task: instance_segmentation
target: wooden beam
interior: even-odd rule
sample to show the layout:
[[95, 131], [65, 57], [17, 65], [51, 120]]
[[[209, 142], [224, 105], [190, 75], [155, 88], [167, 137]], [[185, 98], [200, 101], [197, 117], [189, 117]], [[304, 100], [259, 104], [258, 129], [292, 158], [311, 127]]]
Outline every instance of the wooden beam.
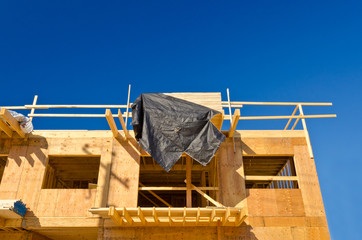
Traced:
[[159, 205], [154, 202], [154, 201], [147, 197], [144, 193], [140, 192], [138, 193], [145, 198], [153, 204], [154, 206], [159, 207]]
[[5, 132], [6, 135], [11, 138], [13, 133], [13, 132], [5, 122], [3, 122], [0, 118], [0, 131], [1, 129], [4, 133]]
[[117, 211], [116, 211], [114, 206], [110, 206], [109, 209], [108, 215], [113, 221], [116, 225], [121, 226], [123, 223], [122, 217], [121, 217]]
[[235, 109], [232, 119], [229, 130], [228, 135], [228, 137], [233, 137], [234, 133], [240, 117], [240, 109]]
[[298, 176], [255, 176], [247, 175], [249, 176], [245, 176], [245, 180], [254, 181], [298, 181]]
[[129, 137], [129, 133], [127, 129], [127, 127], [125, 123], [120, 109], [118, 109], [118, 117], [120, 121], [122, 127], [125, 135], [125, 139], [128, 139]]
[[186, 156], [186, 189], [187, 187], [186, 194], [186, 207], [191, 208], [192, 206], [192, 195], [191, 178], [191, 168], [192, 170], [191, 162], [191, 158], [190, 156]]
[[[314, 158], [312, 149], [309, 135], [307, 128], [306, 122], [304, 118], [302, 118], [302, 123], [305, 135], [306, 141], [307, 141], [307, 145], [310, 157], [310, 158]], [[302, 116], [305, 116], [303, 112], [302, 105], [300, 104], [297, 106], [299, 107], [299, 111]]]
[[[292, 126], [291, 130], [294, 130], [298, 122], [299, 122], [300, 118], [297, 118], [295, 121], [294, 125]], [[301, 116], [300, 114], [299, 116]]]
[[113, 135], [115, 138], [118, 137], [119, 133], [113, 117], [110, 109], [106, 109], [105, 115], [108, 123], [112, 131]]
[[[151, 190], [156, 191], [180, 191], [189, 189], [186, 187], [139, 187], [139, 190], [143, 191], [147, 191]], [[216, 191], [220, 189], [217, 187], [197, 187], [201, 190], [212, 190]]]
[[[146, 190], [159, 200], [167, 206], [169, 207], [173, 207], [171, 205], [155, 193], [153, 191], [149, 190]], [[147, 186], [143, 185], [140, 181], [139, 184], [141, 187], [145, 187]]]
[[[298, 102], [255, 102], [233, 101], [229, 103], [233, 104], [231, 105], [235, 104], [250, 105], [293, 105], [295, 106], [301, 104], [301, 105], [316, 106], [332, 106], [332, 103], [316, 103]], [[222, 101], [223, 106], [224, 105], [228, 104], [228, 101]]]
[[20, 125], [14, 117], [13, 118], [9, 111], [3, 108], [1, 108], [0, 113], [0, 119], [1, 119], [7, 124], [12, 127], [12, 129], [16, 131], [22, 138], [25, 138], [25, 133], [20, 129]]
[[[299, 118], [303, 119], [308, 118], [327, 118], [336, 117], [336, 114], [328, 114], [326, 115], [312, 115], [294, 116], [255, 116], [239, 117], [240, 120], [259, 120], [276, 119], [280, 119]], [[227, 117], [229, 116], [225, 116], [225, 119], [229, 118]]]
[[[200, 189], [192, 184], [191, 183], [192, 190], [196, 190], [199, 194], [208, 200], [216, 206], [219, 207], [225, 207], [225, 206], [213, 199], [208, 195], [200, 190]], [[187, 183], [187, 180], [184, 181]]]
[[244, 208], [246, 207], [242, 208], [235, 218], [235, 226], [240, 226], [245, 220], [247, 216], [246, 212], [246, 208]]
[[123, 209], [123, 216], [127, 221], [130, 225], [132, 225], [134, 221], [133, 220], [132, 218], [125, 207]]
[[141, 208], [142, 207], [138, 207], [138, 215], [143, 225], [146, 225], [146, 221], [147, 222], [145, 218], [144, 214]]
[[153, 217], [156, 224], [160, 223], [159, 222], [158, 215], [156, 211], [155, 207], [153, 207], [152, 214]]
[[[292, 120], [292, 118], [290, 118], [287, 123], [284, 129], [284, 130], [288, 130], [287, 129], [289, 125]], [[291, 116], [294, 116], [298, 108], [298, 106], [296, 106]]]
[[225, 226], [228, 222], [228, 220], [231, 214], [230, 213], [230, 208], [228, 207], [224, 215], [223, 220], [223, 226]]

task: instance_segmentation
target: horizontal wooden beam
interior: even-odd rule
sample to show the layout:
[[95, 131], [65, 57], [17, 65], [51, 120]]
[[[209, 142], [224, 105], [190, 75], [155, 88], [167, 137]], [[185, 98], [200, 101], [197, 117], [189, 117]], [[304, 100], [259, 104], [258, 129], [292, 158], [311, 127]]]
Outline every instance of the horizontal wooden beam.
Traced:
[[[139, 190], [143, 190], [150, 191], [148, 190], [159, 191], [172, 191], [187, 190], [187, 187], [139, 187]], [[219, 188], [217, 187], [198, 187], [198, 189], [203, 190], [219, 190]]]
[[[253, 102], [235, 101], [230, 101], [231, 105], [235, 104], [248, 105], [293, 105], [295, 106], [301, 104], [301, 105], [310, 106], [332, 106], [332, 103], [317, 103], [299, 102]], [[226, 105], [229, 103], [226, 101], [222, 101], [222, 105]]]
[[255, 176], [247, 175], [246, 177], [245, 175], [245, 180], [254, 181], [298, 181], [298, 177], [296, 176]]
[[[172, 207], [170, 204], [159, 196], [157, 194], [150, 190], [146, 190], [160, 201], [166, 205], [166, 206], [171, 207]], [[145, 187], [147, 186], [143, 185], [140, 181], [139, 184], [141, 187]]]
[[[308, 118], [328, 118], [337, 117], [337, 115], [335, 114], [330, 114], [326, 115], [313, 115], [295, 116], [253, 116], [239, 117], [240, 120], [259, 120], [276, 119], [287, 119], [294, 118], [292, 119], [299, 118], [303, 119]], [[227, 116], [226, 114], [225, 119], [226, 119], [230, 120], [230, 116]]]

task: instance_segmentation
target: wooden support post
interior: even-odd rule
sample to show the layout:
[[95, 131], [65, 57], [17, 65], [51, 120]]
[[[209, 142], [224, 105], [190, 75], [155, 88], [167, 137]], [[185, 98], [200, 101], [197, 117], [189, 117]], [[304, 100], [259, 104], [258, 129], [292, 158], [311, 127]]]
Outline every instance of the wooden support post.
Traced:
[[[38, 97], [38, 95], [35, 95], [34, 97], [33, 104], [31, 105], [36, 106], [37, 101]], [[34, 106], [32, 109], [31, 107], [31, 111], [30, 114], [34, 114], [35, 108]], [[31, 115], [30, 119], [32, 122], [33, 117]]]
[[16, 119], [13, 117], [12, 116], [9, 111], [4, 108], [1, 108], [0, 113], [0, 120], [2, 119], [5, 123], [12, 127], [22, 138], [25, 138], [25, 134], [20, 128], [20, 126]]
[[[149, 190], [146, 190], [153, 195], [155, 197], [167, 206], [169, 207], [173, 207], [171, 205], [155, 193], [153, 191]], [[140, 181], [139, 184], [141, 187], [145, 187], [145, 185], [143, 185]]]
[[196, 219], [196, 225], [200, 224], [199, 223], [201, 213], [200, 212], [200, 207], [198, 207]]
[[240, 109], [236, 109], [234, 112], [230, 126], [228, 134], [228, 137], [233, 137], [234, 133], [240, 117]]
[[[306, 122], [304, 118], [302, 118], [302, 123], [305, 135], [305, 136], [307, 143], [308, 150], [309, 152], [310, 158], [314, 158], [312, 149], [309, 135], [307, 128]], [[300, 116], [304, 116], [303, 109], [302, 110], [302, 105], [300, 104], [298, 104], [300, 114], [302, 115]]]
[[[287, 130], [289, 125], [292, 120], [292, 118], [290, 118], [287, 123], [284, 129], [285, 130]], [[294, 110], [291, 116], [294, 116], [298, 108], [298, 105], [297, 105]]]
[[115, 224], [120, 226], [124, 223], [123, 222], [122, 218], [116, 210], [114, 206], [110, 206], [109, 209], [108, 216], [112, 219]]
[[221, 225], [221, 223], [219, 219], [218, 218], [217, 225], [217, 238], [218, 240], [222, 240]]
[[187, 186], [186, 195], [186, 207], [191, 208], [192, 206], [192, 195], [191, 178], [191, 168], [192, 170], [191, 162], [191, 158], [190, 156], [186, 156], [186, 188]]
[[247, 216], [246, 213], [246, 209], [244, 208], [242, 208], [235, 218], [235, 226], [239, 226], [243, 223]]
[[[204, 171], [202, 171], [201, 176], [201, 183], [202, 187], [206, 187], [206, 172]], [[205, 198], [201, 198], [201, 206], [204, 207], [206, 206], [207, 202]]]
[[153, 215], [152, 213], [154, 220], [154, 221], [157, 225], [159, 222], [159, 221], [156, 209], [155, 208], [154, 206], [153, 209]]
[[118, 110], [118, 117], [120, 121], [122, 127], [125, 135], [125, 139], [128, 139], [129, 138], [129, 134], [127, 128], [127, 127], [124, 121], [121, 110], [119, 108]]
[[108, 123], [112, 131], [114, 137], [117, 138], [119, 134], [118, 130], [113, 117], [110, 109], [106, 109], [105, 115]]

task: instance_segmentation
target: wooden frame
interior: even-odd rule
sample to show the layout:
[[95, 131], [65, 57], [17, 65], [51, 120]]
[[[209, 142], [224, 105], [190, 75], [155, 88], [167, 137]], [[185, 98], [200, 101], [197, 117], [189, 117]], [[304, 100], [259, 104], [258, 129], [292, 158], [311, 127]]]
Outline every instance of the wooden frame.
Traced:
[[217, 226], [219, 220], [223, 226], [239, 227], [246, 218], [246, 213], [245, 209], [226, 207], [228, 208], [174, 208], [170, 207], [166, 208], [145, 208], [141, 207], [133, 208], [115, 208], [113, 205], [108, 208], [95, 208], [89, 209], [90, 213], [99, 215], [103, 218], [111, 218], [115, 225], [125, 227], [152, 226]]

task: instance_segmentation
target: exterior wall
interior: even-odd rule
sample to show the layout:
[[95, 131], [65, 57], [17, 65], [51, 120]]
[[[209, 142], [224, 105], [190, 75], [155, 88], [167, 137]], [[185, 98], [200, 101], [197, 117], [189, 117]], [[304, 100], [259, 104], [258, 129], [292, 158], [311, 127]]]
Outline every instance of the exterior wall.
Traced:
[[[8, 159], [0, 187], [0, 199], [21, 199], [26, 203], [29, 210], [23, 222], [7, 220], [2, 226], [15, 227], [24, 227], [53, 239], [181, 239], [216, 239], [221, 236], [225, 239], [330, 239], [314, 161], [309, 156], [303, 131], [236, 131], [234, 141], [236, 152], [235, 154], [232, 139], [226, 139], [216, 156], [219, 169], [218, 179], [220, 190], [216, 198], [227, 207], [248, 207], [248, 217], [245, 223], [239, 227], [166, 227], [122, 228], [116, 227], [110, 219], [105, 220], [88, 212], [91, 207], [137, 207], [139, 167], [140, 154], [144, 154], [134, 140], [125, 141], [113, 138], [110, 131], [36, 131], [26, 141], [18, 138], [9, 139], [4, 135], [0, 135], [0, 155], [7, 155]], [[48, 156], [74, 156], [95, 155], [101, 157], [97, 189], [41, 189]], [[296, 171], [299, 178], [299, 189], [245, 189], [244, 168], [242, 158], [246, 155], [287, 155], [294, 156]], [[0, 231], [0, 239], [4, 236]]]

